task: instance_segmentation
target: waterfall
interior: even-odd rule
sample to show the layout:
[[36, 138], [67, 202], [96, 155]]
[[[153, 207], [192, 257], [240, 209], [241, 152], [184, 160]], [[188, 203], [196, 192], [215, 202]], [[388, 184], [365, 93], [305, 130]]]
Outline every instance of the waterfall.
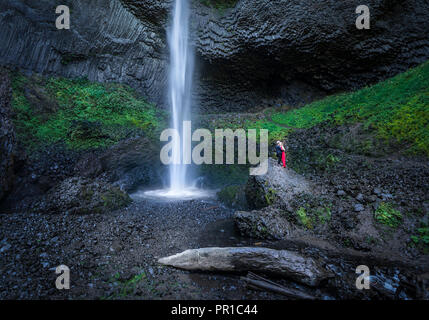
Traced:
[[175, 199], [191, 199], [212, 197], [216, 194], [214, 190], [206, 190], [196, 187], [198, 180], [193, 182], [189, 180], [189, 164], [183, 164], [185, 159], [190, 159], [191, 153], [191, 146], [184, 146], [183, 141], [191, 141], [190, 130], [184, 130], [183, 125], [183, 121], [191, 120], [191, 112], [190, 108], [191, 100], [192, 80], [194, 64], [194, 55], [189, 44], [189, 22], [190, 16], [188, 4], [188, 0], [175, 0], [173, 11], [173, 17], [171, 25], [168, 31], [168, 43], [170, 51], [169, 89], [168, 96], [172, 115], [171, 124], [171, 128], [176, 129], [180, 134], [180, 139], [173, 139], [172, 153], [171, 156], [173, 163], [169, 165], [170, 181], [170, 186], [165, 189], [144, 191], [143, 193], [137, 192], [132, 197], [138, 198], [142, 196], [152, 198]]
[[[169, 98], [172, 116], [172, 128], [176, 129], [182, 133], [182, 125], [184, 120], [190, 120], [190, 109], [192, 82], [193, 64], [194, 56], [190, 49], [189, 42], [189, 15], [188, 0], [175, 0], [172, 24], [168, 34], [168, 41], [170, 52], [169, 94]], [[181, 160], [185, 155], [185, 151], [179, 140], [173, 145], [172, 156], [173, 162], [183, 164], [170, 164], [170, 188], [172, 192], [177, 192], [181, 191], [187, 187], [187, 178], [186, 174], [188, 165], [184, 164]], [[188, 137], [181, 133], [181, 141], [187, 141]]]

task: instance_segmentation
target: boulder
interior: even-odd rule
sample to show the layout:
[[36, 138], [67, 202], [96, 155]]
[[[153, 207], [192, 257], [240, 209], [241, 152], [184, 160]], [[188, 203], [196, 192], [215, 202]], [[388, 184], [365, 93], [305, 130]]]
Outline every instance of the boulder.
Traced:
[[308, 181], [302, 176], [297, 174], [291, 169], [286, 169], [277, 164], [275, 160], [269, 158], [269, 166], [267, 174], [256, 176], [250, 176], [246, 185], [245, 190], [247, 202], [250, 209], [260, 209], [275, 204], [275, 203], [282, 204], [287, 207], [290, 200], [296, 195], [304, 193], [311, 193], [311, 187]]
[[261, 210], [254, 210], [249, 212], [243, 211], [236, 211], [234, 214], [235, 223], [242, 235], [248, 236], [253, 238], [278, 240], [285, 239], [291, 232], [291, 224], [283, 215], [280, 210], [272, 207], [268, 207]]
[[215, 271], [237, 272], [250, 271], [260, 271], [266, 273], [270, 273], [292, 279], [310, 286], [316, 286], [323, 280], [331, 275], [315, 259], [303, 256], [291, 251], [283, 250], [276, 250], [267, 248], [245, 247], [213, 247], [209, 248], [190, 249], [172, 256], [162, 258], [157, 261], [162, 264], [188, 270]]
[[16, 146], [16, 140], [14, 127], [11, 118], [11, 110], [10, 103], [12, 94], [12, 90], [7, 72], [1, 69], [0, 70], [0, 200], [11, 190], [14, 178], [14, 162]]
[[103, 180], [99, 179], [86, 179], [79, 177], [73, 177], [64, 180], [50, 190], [43, 199], [37, 202], [34, 207], [35, 211], [47, 213], [60, 213], [67, 212], [75, 214], [102, 213], [108, 211], [115, 210], [128, 205], [131, 201], [127, 193], [123, 192], [118, 188]]

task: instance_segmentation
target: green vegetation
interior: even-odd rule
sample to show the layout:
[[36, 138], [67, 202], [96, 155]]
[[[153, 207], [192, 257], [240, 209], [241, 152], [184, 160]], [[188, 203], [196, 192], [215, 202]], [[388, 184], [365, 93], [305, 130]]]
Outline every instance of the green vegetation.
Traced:
[[277, 197], [277, 193], [276, 190], [269, 188], [265, 194], [264, 196], [267, 204], [270, 205], [274, 203]]
[[115, 273], [111, 279], [107, 282], [115, 284], [118, 288], [118, 292], [110, 296], [105, 296], [101, 297], [101, 300], [107, 300], [116, 299], [119, 297], [124, 298], [135, 293], [137, 285], [143, 281], [147, 281], [147, 277], [144, 271], [138, 274], [137, 274], [130, 279], [125, 281], [121, 281], [121, 277], [119, 272]]
[[323, 170], [328, 170], [332, 167], [336, 167], [335, 166], [339, 161], [340, 163], [340, 158], [330, 153], [328, 154], [327, 155], [321, 152], [317, 155], [315, 160], [316, 164], [316, 166]]
[[275, 113], [272, 117], [273, 122], [295, 128], [309, 128], [326, 121], [330, 121], [335, 125], [362, 123], [366, 129], [374, 131], [379, 138], [407, 145], [409, 152], [418, 153], [429, 155], [429, 61], [419, 66], [378, 84], [350, 93], [335, 95], [291, 111]]
[[320, 223], [324, 224], [328, 223], [331, 219], [331, 208], [328, 206], [324, 207], [320, 207], [316, 209], [316, 213], [319, 221]]
[[429, 254], [429, 226], [425, 224], [421, 224], [423, 225], [419, 228], [418, 228], [416, 233], [410, 237], [412, 246], [416, 247], [425, 254]]
[[14, 122], [20, 142], [29, 149], [36, 149], [46, 144], [64, 142], [68, 148], [81, 150], [92, 148], [107, 147], [125, 138], [136, 135], [144, 135], [155, 138], [165, 120], [166, 116], [153, 105], [148, 103], [133, 90], [127, 86], [116, 84], [100, 84], [83, 79], [73, 80], [58, 78], [45, 79], [32, 77], [28, 78], [22, 75], [11, 75], [13, 91], [12, 106], [15, 113]]
[[[239, 114], [235, 116], [213, 117], [207, 128], [253, 129], [269, 129], [269, 143], [273, 144], [276, 140], [282, 140], [295, 130], [310, 128], [326, 122], [331, 126], [348, 125], [359, 125], [364, 136], [344, 146], [337, 140], [337, 144], [344, 148], [370, 155], [376, 151], [383, 152], [387, 145], [398, 145], [408, 153], [429, 156], [429, 61], [421, 65], [397, 76], [369, 87], [353, 92], [334, 95], [307, 105], [301, 108], [293, 109], [282, 107], [283, 112], [272, 108], [257, 114]], [[320, 159], [325, 167], [331, 166], [340, 160], [334, 154], [328, 158]]]
[[399, 211], [395, 209], [391, 203], [381, 202], [374, 214], [374, 217], [376, 221], [382, 224], [392, 228], [396, 228], [401, 224], [402, 220], [402, 215]]
[[324, 206], [321, 206], [314, 208], [309, 207], [311, 206], [305, 206], [299, 207], [296, 213], [298, 220], [302, 225], [308, 229], [313, 229], [318, 223], [322, 225], [330, 222], [331, 218], [331, 207], [328, 205]]
[[304, 207], [300, 207], [296, 212], [297, 216], [298, 216], [299, 220], [302, 224], [304, 226], [308, 229], [313, 229], [313, 224], [312, 219], [308, 217], [306, 211]]
[[115, 210], [126, 206], [130, 204], [132, 201], [128, 194], [116, 187], [113, 187], [112, 189], [105, 192], [101, 195], [101, 198], [103, 202], [104, 207], [108, 209], [109, 210]]

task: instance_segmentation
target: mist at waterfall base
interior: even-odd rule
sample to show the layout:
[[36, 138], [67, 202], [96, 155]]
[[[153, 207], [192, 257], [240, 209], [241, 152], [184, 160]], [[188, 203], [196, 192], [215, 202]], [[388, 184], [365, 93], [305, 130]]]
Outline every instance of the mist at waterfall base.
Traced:
[[[182, 126], [184, 121], [191, 120], [191, 102], [192, 80], [194, 65], [194, 54], [189, 45], [189, 13], [188, 0], [175, 0], [172, 23], [168, 31], [168, 41], [170, 53], [169, 93], [169, 99], [171, 114], [171, 127], [181, 132], [181, 140], [173, 140], [174, 143], [171, 156], [174, 163], [182, 163], [181, 158], [187, 156], [181, 152], [187, 152], [181, 149], [181, 141], [187, 141], [189, 138], [183, 130]], [[169, 187], [163, 189], [147, 191], [142, 193], [138, 193], [137, 196], [156, 198], [191, 199], [209, 197], [213, 195], [213, 191], [205, 190], [198, 187], [198, 178], [191, 182], [190, 165], [182, 164], [169, 164]]]

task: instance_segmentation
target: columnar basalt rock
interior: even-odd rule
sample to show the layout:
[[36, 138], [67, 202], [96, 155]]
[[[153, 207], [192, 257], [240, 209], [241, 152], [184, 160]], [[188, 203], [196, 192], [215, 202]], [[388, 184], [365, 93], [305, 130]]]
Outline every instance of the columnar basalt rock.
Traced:
[[72, 0], [62, 2], [70, 7], [70, 30], [57, 30], [55, 26], [57, 2], [52, 0], [40, 1], [25, 0], [21, 1], [6, 0], [0, 2], [0, 40], [2, 44], [0, 48], [0, 65], [11, 65], [27, 71], [70, 77], [85, 77], [93, 81], [126, 83], [137, 89], [151, 101], [160, 104], [164, 103], [163, 89], [166, 84], [166, 55], [165, 42], [163, 38], [164, 30], [148, 20], [139, 20], [117, 0], [100, 0], [92, 1]]
[[[356, 7], [362, 3], [358, 0], [342, 1], [324, 0], [316, 2], [312, 0], [241, 0], [232, 8], [220, 11], [193, 0], [191, 22], [198, 63], [197, 67], [194, 105], [204, 111], [237, 111], [278, 104], [298, 105], [312, 101], [329, 93], [355, 89], [392, 76], [429, 59], [428, 13], [429, 3], [424, 0], [396, 1], [376, 0], [368, 1], [371, 17], [371, 30], [356, 29]], [[59, 30], [55, 29], [55, 1], [3, 0], [0, 4], [0, 64], [13, 65], [26, 70], [72, 77], [84, 77], [101, 82], [114, 81], [128, 83], [159, 105], [166, 105], [166, 95], [168, 55], [166, 47], [166, 30], [172, 5], [172, 0], [98, 0], [94, 1], [70, 0], [63, 3], [71, 7], [71, 30]]]
[[[421, 0], [399, 1], [371, 0], [367, 1], [371, 16], [371, 30], [357, 30], [355, 23], [358, 16], [355, 12], [361, 1], [339, 1], [325, 0], [316, 2], [312, 0], [297, 1], [281, 0], [240, 0], [234, 8], [228, 10], [221, 15], [213, 11], [195, 10], [201, 13], [196, 22], [197, 28], [196, 47], [203, 63], [202, 68], [203, 79], [201, 97], [201, 104], [222, 108], [243, 108], [264, 102], [263, 97], [280, 98], [284, 103], [297, 104], [313, 99], [320, 94], [355, 89], [391, 76], [428, 59], [429, 55], [428, 17], [429, 3]], [[223, 99], [213, 99], [212, 92]]]

